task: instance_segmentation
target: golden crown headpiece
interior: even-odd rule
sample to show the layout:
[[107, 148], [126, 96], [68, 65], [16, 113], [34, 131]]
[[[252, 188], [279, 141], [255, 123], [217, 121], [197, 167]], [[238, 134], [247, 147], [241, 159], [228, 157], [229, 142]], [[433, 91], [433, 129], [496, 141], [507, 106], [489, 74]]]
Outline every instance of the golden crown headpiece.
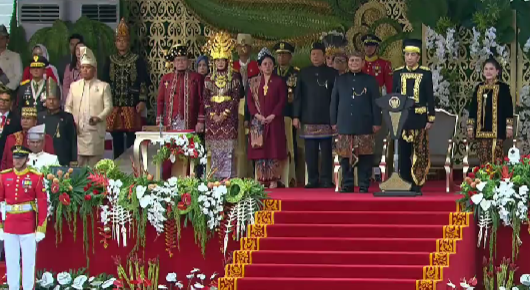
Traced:
[[116, 37], [119, 38], [117, 37], [129, 38], [130, 36], [129, 28], [125, 20], [125, 18], [122, 18], [116, 29], [115, 34]]
[[236, 43], [235, 39], [231, 37], [230, 33], [223, 31], [217, 33], [211, 38], [210, 38], [205, 46], [205, 51], [209, 52], [210, 56], [213, 60], [218, 59], [225, 59], [230, 60], [232, 57], [232, 51], [235, 49]]
[[21, 116], [24, 117], [33, 117], [37, 118], [37, 108], [33, 106], [28, 106], [26, 107], [22, 107], [21, 112]]

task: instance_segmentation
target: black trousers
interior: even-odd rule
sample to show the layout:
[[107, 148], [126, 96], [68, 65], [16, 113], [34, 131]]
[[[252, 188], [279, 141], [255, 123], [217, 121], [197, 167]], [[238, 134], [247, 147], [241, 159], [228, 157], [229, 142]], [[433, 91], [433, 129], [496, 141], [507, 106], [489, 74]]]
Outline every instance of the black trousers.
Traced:
[[[368, 190], [370, 184], [370, 180], [372, 168], [373, 155], [358, 155], [358, 161], [356, 165], [357, 169], [358, 181], [359, 188], [362, 190]], [[341, 158], [340, 163], [342, 174], [343, 188], [352, 189], [354, 188], [354, 167], [351, 166], [349, 158]]]
[[[200, 163], [195, 163], [197, 164], [195, 167], [195, 174], [197, 178], [203, 178], [203, 175], [205, 171], [205, 165], [201, 165]], [[201, 145], [202, 143], [204, 147], [205, 145], [205, 133], [198, 133], [198, 136], [201, 141]]]
[[[332, 138], [324, 138], [320, 139], [305, 139], [305, 157], [307, 165], [308, 181], [309, 184], [319, 184], [319, 180], [321, 184], [328, 185], [332, 183]], [[320, 150], [321, 165], [320, 172], [320, 179], [319, 176], [319, 148]]]
[[125, 150], [132, 146], [134, 143], [136, 137], [135, 132], [126, 132], [121, 131], [117, 132], [111, 132], [111, 133], [113, 140], [113, 145], [114, 159], [116, 159], [125, 152]]
[[411, 157], [413, 153], [413, 143], [406, 142], [403, 138], [400, 138], [398, 142], [399, 150], [398, 148], [399, 162], [399, 173], [403, 180], [414, 184], [411, 171], [412, 165]]

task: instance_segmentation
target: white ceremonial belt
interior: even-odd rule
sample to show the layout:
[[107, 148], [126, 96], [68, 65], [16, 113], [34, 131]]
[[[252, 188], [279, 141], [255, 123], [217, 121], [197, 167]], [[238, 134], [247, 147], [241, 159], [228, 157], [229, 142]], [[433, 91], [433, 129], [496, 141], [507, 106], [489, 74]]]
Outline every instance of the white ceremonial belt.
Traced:
[[9, 213], [24, 212], [29, 211], [33, 211], [33, 208], [31, 204], [26, 204], [8, 205], [6, 203], [6, 212]]

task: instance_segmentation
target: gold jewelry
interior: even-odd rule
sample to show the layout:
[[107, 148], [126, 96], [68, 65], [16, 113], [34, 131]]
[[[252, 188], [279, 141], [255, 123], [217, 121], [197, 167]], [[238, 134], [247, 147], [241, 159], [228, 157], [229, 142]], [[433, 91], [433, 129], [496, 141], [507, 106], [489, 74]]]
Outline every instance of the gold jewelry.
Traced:
[[266, 84], [267, 85], [263, 86], [264, 95], [267, 95], [268, 89], [268, 85]]

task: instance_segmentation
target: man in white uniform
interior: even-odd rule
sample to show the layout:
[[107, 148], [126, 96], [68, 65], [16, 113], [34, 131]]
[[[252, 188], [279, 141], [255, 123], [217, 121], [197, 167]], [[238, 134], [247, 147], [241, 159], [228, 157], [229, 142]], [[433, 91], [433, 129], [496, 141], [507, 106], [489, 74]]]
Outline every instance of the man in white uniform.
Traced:
[[57, 155], [51, 154], [43, 151], [44, 146], [45, 130], [45, 125], [41, 124], [33, 127], [28, 130], [28, 145], [32, 152], [29, 155], [28, 165], [33, 168], [39, 171], [44, 167], [55, 165], [59, 165], [59, 163]]

